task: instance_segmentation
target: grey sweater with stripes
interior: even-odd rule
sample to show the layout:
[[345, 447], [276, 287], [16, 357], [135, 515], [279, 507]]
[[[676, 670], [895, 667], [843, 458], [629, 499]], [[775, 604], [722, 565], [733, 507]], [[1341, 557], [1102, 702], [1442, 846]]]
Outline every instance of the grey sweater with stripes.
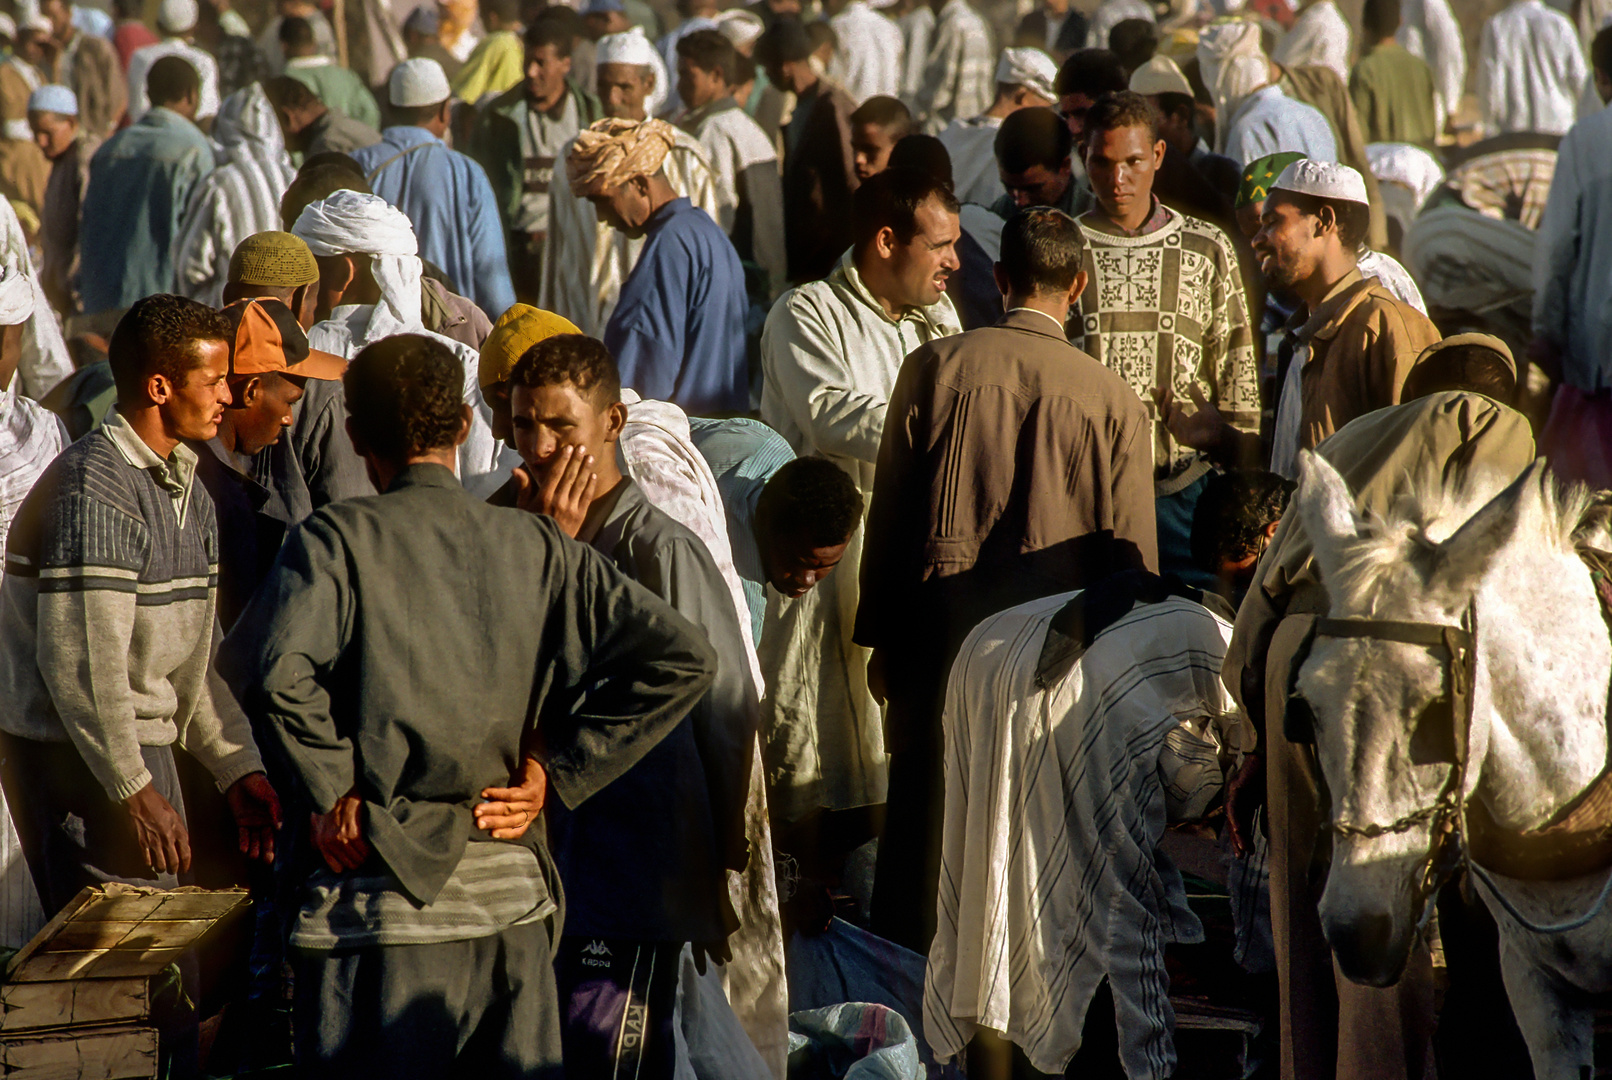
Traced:
[[63, 451], [32, 490], [11, 527], [0, 597], [0, 730], [32, 740], [73, 743], [112, 799], [121, 801], [151, 782], [138, 748], [179, 743], [209, 769], [222, 788], [262, 766], [248, 727], [237, 708], [216, 709], [209, 670], [213, 637], [218, 551], [214, 506], [202, 486], [193, 483], [194, 454], [181, 444], [166, 461], [155, 454], [113, 409], [104, 425]]

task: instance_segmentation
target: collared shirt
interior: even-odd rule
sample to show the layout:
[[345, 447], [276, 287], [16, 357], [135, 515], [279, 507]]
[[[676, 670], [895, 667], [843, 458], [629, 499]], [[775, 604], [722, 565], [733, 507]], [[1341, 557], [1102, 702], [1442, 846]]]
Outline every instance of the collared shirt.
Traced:
[[114, 407], [103, 420], [102, 429], [128, 463], [149, 473], [155, 481], [170, 497], [178, 525], [183, 527], [197, 465], [197, 454], [182, 442], [177, 443], [167, 458], [160, 457], [134, 430], [118, 408]]
[[1134, 229], [1125, 229], [1100, 210], [1093, 211], [1084, 217], [1083, 224], [1088, 227], [1110, 235], [1134, 238], [1150, 235], [1166, 226], [1170, 220], [1170, 211], [1162, 204], [1157, 196], [1150, 196], [1151, 208], [1147, 217]]
[[192, 195], [216, 163], [211, 145], [194, 124], [173, 111], [158, 107], [108, 140], [94, 155], [84, 198], [80, 237], [93, 237], [95, 242], [80, 244], [80, 286], [84, 312], [90, 315], [127, 308], [145, 296], [174, 290], [177, 242]]
[[748, 305], [742, 268], [736, 252], [718, 224], [681, 196], [659, 208], [644, 226], [645, 246], [622, 291], [603, 337], [619, 367], [622, 384], [634, 388], [642, 397], [670, 401], [692, 414], [747, 411], [749, 402], [744, 320]]
[[953, 118], [976, 116], [986, 111], [994, 101], [996, 56], [990, 31], [984, 20], [966, 0], [949, 0], [939, 11], [931, 45], [925, 58], [922, 82], [912, 100], [914, 114], [928, 134], [939, 134]]
[[874, 9], [864, 0], [851, 0], [841, 12], [828, 20], [840, 43], [828, 73], [859, 104], [875, 95], [897, 96], [900, 92], [903, 40], [900, 28], [888, 18]]
[[365, 172], [372, 190], [410, 217], [419, 245], [419, 255], [441, 269], [453, 285], [454, 291], [476, 302], [493, 319], [515, 303], [506, 254], [505, 233], [497, 201], [483, 168], [468, 156], [452, 149], [423, 128], [401, 125], [385, 129], [381, 143], [352, 152], [353, 158]]
[[1588, 73], [1584, 49], [1569, 18], [1538, 0], [1517, 0], [1492, 17], [1483, 29], [1476, 89], [1483, 129], [1489, 136], [1521, 131], [1564, 135], [1576, 121], [1580, 99]]
[[1240, 103], [1230, 119], [1224, 154], [1243, 165], [1267, 155], [1282, 152], [1298, 152], [1315, 161], [1338, 162], [1337, 143], [1325, 115], [1311, 106], [1289, 97], [1278, 84], [1272, 83], [1256, 91]]

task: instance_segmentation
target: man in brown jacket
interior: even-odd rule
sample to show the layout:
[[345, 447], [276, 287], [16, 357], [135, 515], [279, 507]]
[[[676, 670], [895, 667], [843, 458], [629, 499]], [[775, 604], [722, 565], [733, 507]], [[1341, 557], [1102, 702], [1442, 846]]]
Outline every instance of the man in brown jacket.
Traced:
[[996, 325], [929, 342], [905, 358], [888, 408], [865, 543], [855, 641], [875, 650], [874, 670], [882, 668], [889, 705], [887, 745], [891, 751], [888, 809], [876, 873], [872, 917], [874, 931], [925, 954], [934, 930], [941, 816], [940, 711], [951, 661], [962, 640], [980, 620], [1019, 603], [1083, 586], [1118, 569], [1157, 569], [1150, 420], [1146, 408], [1125, 381], [1067, 342], [1062, 328], [1086, 284], [1079, 227], [1058, 209], [1039, 207], [1023, 210], [1004, 227], [995, 277], [1007, 313]]
[[[1271, 437], [1270, 470], [1296, 479], [1298, 450], [1311, 449], [1348, 422], [1371, 411], [1400, 403], [1403, 382], [1422, 351], [1440, 339], [1438, 329], [1421, 313], [1392, 294], [1373, 277], [1363, 277], [1357, 265], [1368, 223], [1367, 195], [1361, 174], [1346, 166], [1301, 159], [1290, 164], [1273, 183], [1252, 244], [1268, 287], [1294, 295], [1302, 302], [1289, 321], [1278, 359], [1276, 419]], [[1173, 436], [1184, 445], [1200, 449], [1226, 464], [1246, 464], [1258, 459], [1258, 445], [1226, 423], [1213, 408], [1200, 401], [1197, 412], [1189, 415], [1179, 402], [1164, 394], [1158, 403]]]

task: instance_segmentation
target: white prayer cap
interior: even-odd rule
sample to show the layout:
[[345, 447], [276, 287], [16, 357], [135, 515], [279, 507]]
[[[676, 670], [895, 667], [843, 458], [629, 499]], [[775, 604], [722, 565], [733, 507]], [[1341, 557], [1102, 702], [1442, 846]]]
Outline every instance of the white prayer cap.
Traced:
[[717, 29], [738, 49], [743, 50], [753, 45], [765, 29], [765, 25], [759, 16], [745, 8], [734, 8], [716, 15]]
[[186, 33], [196, 28], [198, 19], [198, 8], [196, 0], [162, 0], [157, 17], [158, 29], [167, 35], [178, 35]]
[[0, 326], [13, 326], [27, 322], [35, 310], [35, 301], [33, 284], [26, 275], [15, 267], [0, 265]]
[[1057, 96], [1054, 87], [1057, 74], [1057, 64], [1042, 50], [1031, 48], [1009, 48], [1003, 50], [995, 71], [995, 82], [1001, 84], [1018, 85], [1050, 102], [1056, 102]]
[[47, 84], [33, 91], [28, 100], [27, 112], [47, 112], [67, 116], [77, 116], [79, 111], [76, 96], [68, 87], [57, 84]]
[[1271, 190], [1282, 190], [1326, 199], [1370, 204], [1363, 176], [1356, 170], [1344, 165], [1305, 159], [1300, 159], [1287, 166], [1272, 185]]
[[1155, 55], [1145, 64], [1133, 71], [1128, 88], [1133, 92], [1146, 96], [1165, 94], [1175, 94], [1194, 97], [1190, 83], [1172, 59], [1161, 55]]
[[19, 30], [27, 30], [48, 35], [53, 33], [54, 27], [50, 20], [41, 13], [38, 8], [35, 6], [24, 9], [17, 23]]
[[371, 317], [367, 336], [372, 340], [421, 328], [421, 265], [416, 237], [408, 217], [378, 196], [343, 189], [305, 207], [292, 227], [292, 233], [302, 239], [316, 258], [345, 254], [361, 254], [371, 256], [371, 272], [382, 297]]
[[390, 103], [395, 107], [409, 108], [442, 104], [452, 95], [449, 82], [440, 62], [426, 57], [407, 59], [395, 65], [388, 79], [388, 94]]
[[608, 64], [618, 64], [651, 68], [653, 75], [653, 84], [646, 110], [650, 116], [656, 115], [669, 94], [669, 81], [664, 62], [658, 52], [648, 40], [641, 26], [633, 26], [628, 31], [604, 36], [596, 43], [595, 68]]
[[0, 12], [0, 38], [4, 38], [8, 40], [15, 41], [17, 34], [17, 29], [15, 21], [7, 14]]

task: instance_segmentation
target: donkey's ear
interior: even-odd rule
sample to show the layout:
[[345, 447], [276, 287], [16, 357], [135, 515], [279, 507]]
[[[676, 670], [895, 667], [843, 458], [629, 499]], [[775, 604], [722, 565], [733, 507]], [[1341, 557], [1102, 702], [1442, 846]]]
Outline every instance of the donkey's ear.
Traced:
[[1541, 487], [1547, 478], [1545, 462], [1536, 459], [1521, 475], [1474, 514], [1452, 535], [1435, 549], [1428, 581], [1436, 587], [1466, 591], [1485, 573], [1495, 555], [1512, 538], [1522, 517], [1541, 497]]
[[1301, 524], [1312, 545], [1324, 578], [1329, 577], [1342, 562], [1348, 546], [1358, 538], [1358, 522], [1346, 481], [1321, 455], [1302, 450], [1299, 455], [1300, 480], [1294, 499]]

